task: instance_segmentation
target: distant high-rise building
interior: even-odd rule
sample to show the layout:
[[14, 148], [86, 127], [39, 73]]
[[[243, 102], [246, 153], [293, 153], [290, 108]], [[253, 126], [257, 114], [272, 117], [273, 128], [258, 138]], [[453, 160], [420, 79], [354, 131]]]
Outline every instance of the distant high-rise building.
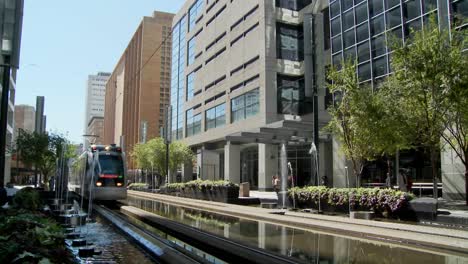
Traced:
[[87, 134], [93, 136], [89, 136], [89, 138], [85, 143], [85, 145], [90, 143], [97, 144], [102, 144], [103, 142], [104, 132], [103, 134], [104, 128], [104, 118], [102, 117], [93, 116], [89, 122], [87, 126]]
[[[114, 70], [106, 86], [106, 92], [104, 122], [104, 144], [114, 143], [119, 144], [123, 135], [125, 152], [130, 153], [135, 144], [159, 136], [159, 128], [164, 124], [164, 109], [169, 103], [171, 72], [171, 29], [173, 14], [160, 12], [154, 12], [153, 17], [144, 17]], [[131, 161], [127, 167], [133, 168]]]
[[[85, 129], [84, 133], [87, 135], [99, 136], [99, 137], [96, 142], [103, 142], [103, 134], [97, 135], [90, 130], [99, 131], [103, 129], [95, 129], [97, 125], [103, 125], [103, 122], [94, 122], [91, 129], [91, 122], [94, 117], [98, 118], [100, 121], [104, 117], [105, 97], [106, 85], [112, 73], [100, 72], [96, 75], [89, 75], [88, 77], [86, 97], [85, 114]], [[88, 138], [84, 143], [85, 148], [87, 148], [89, 144]]]
[[15, 108], [14, 116], [15, 124], [14, 138], [16, 138], [18, 134], [18, 130], [21, 129], [28, 132], [34, 132], [35, 130], [35, 109], [33, 106], [25, 105], [16, 105]]
[[43, 96], [37, 96], [36, 99], [36, 104], [35, 123], [35, 129], [34, 131], [38, 133], [44, 133], [45, 131], [45, 119], [44, 115], [45, 97]]

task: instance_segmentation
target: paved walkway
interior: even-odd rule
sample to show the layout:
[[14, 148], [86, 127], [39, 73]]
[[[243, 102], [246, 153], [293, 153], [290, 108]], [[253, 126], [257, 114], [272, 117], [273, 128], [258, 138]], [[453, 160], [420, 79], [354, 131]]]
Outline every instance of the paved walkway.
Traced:
[[462, 252], [468, 255], [468, 231], [437, 227], [365, 220], [353, 219], [342, 217], [296, 212], [285, 212], [285, 215], [275, 214], [282, 211], [275, 209], [266, 209], [255, 207], [243, 206], [206, 201], [156, 194], [132, 191], [128, 191], [129, 195], [156, 200], [185, 207], [195, 208], [201, 210], [272, 223], [284, 225], [290, 227], [308, 230], [315, 232], [325, 232], [347, 237], [372, 240], [378, 240], [382, 242], [398, 243], [401, 246], [407, 246], [430, 250], [448, 250]]

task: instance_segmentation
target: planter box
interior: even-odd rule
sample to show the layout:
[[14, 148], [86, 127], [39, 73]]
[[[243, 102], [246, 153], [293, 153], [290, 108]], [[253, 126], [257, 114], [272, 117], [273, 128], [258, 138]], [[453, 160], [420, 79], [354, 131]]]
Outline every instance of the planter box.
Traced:
[[208, 189], [204, 187], [200, 188], [196, 187], [186, 187], [177, 191], [172, 189], [163, 189], [162, 193], [175, 196], [178, 194], [182, 197], [201, 200], [220, 202], [227, 203], [235, 203], [238, 199], [239, 191], [239, 187], [215, 187], [212, 189]]

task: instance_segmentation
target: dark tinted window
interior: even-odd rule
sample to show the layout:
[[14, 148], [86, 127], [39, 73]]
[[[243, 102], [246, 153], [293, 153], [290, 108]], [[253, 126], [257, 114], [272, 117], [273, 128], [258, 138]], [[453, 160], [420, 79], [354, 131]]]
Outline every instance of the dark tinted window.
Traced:
[[421, 12], [421, 8], [419, 0], [411, 0], [409, 1], [404, 3], [403, 8], [403, 14], [406, 20], [410, 20], [420, 16]]
[[277, 23], [277, 55], [279, 59], [283, 59], [297, 61], [302, 61], [304, 56], [303, 55], [303, 47], [304, 43], [303, 36], [303, 30], [301, 26], [295, 26], [279, 23]]
[[356, 24], [359, 24], [368, 19], [367, 7], [368, 6], [364, 3], [355, 8]]
[[383, 1], [381, 0], [369, 0], [369, 12], [371, 17], [372, 17], [382, 12], [383, 10]]
[[276, 0], [276, 6], [279, 7], [292, 10], [298, 11], [302, 9], [308, 5], [311, 4], [311, 0]]

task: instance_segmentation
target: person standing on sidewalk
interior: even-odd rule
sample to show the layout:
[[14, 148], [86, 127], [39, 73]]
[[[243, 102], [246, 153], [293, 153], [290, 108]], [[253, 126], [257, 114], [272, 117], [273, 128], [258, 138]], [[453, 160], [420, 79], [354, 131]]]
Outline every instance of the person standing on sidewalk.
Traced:
[[280, 185], [280, 181], [277, 175], [274, 175], [272, 178], [272, 184], [274, 191], [278, 194], [280, 186], [278, 185]]

